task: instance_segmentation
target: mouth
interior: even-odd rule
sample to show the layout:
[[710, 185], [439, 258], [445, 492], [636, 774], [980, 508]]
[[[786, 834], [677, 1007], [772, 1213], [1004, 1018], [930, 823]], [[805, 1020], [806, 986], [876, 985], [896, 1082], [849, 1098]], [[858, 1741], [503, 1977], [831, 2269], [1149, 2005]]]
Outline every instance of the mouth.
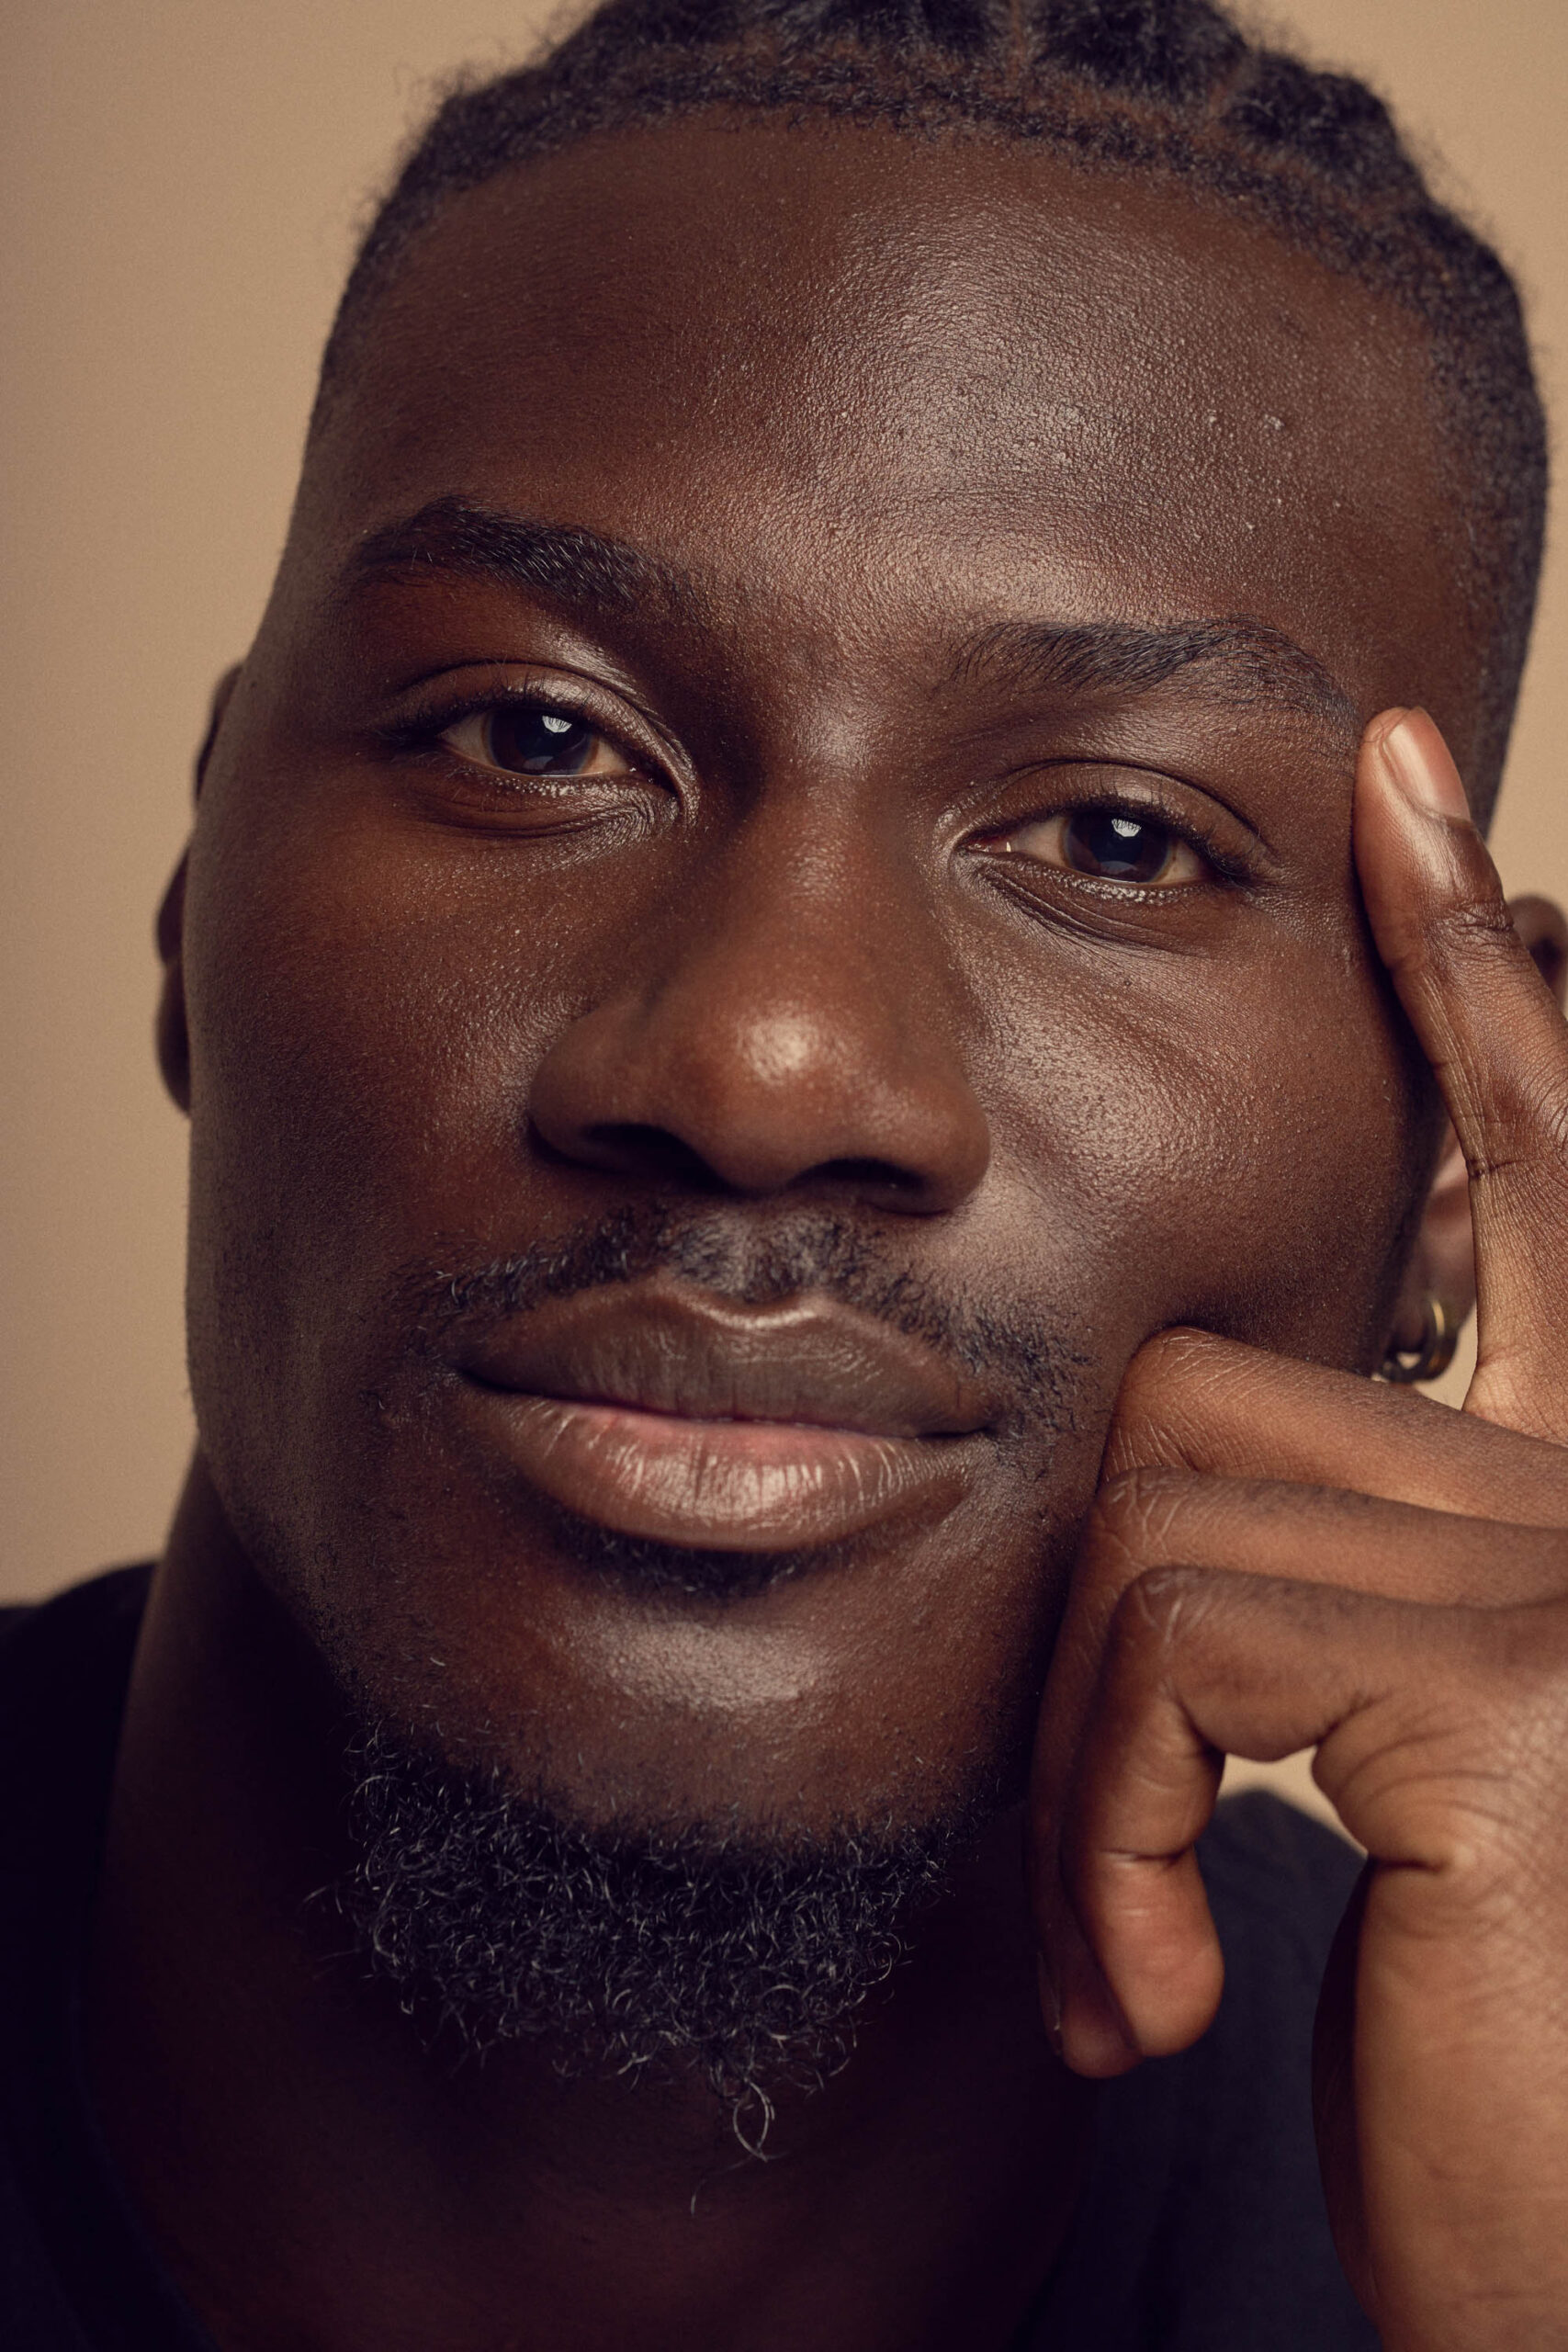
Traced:
[[617, 1534], [671, 1544], [739, 1552], [811, 1551], [841, 1544], [881, 1523], [942, 1518], [964, 1498], [995, 1414], [993, 1401], [922, 1342], [837, 1303], [807, 1297], [753, 1310], [700, 1296], [663, 1280], [554, 1299], [462, 1346], [456, 1362], [463, 1415], [483, 1447], [550, 1502]]

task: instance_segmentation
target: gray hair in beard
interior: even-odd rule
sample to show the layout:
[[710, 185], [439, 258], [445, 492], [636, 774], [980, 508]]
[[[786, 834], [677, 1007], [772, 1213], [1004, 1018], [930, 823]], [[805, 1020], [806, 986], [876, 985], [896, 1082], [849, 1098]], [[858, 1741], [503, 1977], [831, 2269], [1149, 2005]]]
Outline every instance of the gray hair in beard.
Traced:
[[[511, 1784], [499, 1770], [454, 1766], [383, 1724], [358, 1748], [351, 1811], [356, 1861], [337, 1894], [372, 1971], [396, 1986], [407, 2008], [479, 2052], [499, 2042], [536, 2038], [565, 2073], [694, 2070], [727, 2108], [742, 2144], [760, 2154], [781, 2089], [818, 2087], [848, 2061], [859, 2010], [905, 1956], [909, 1928], [1001, 1798], [1002, 1762], [995, 1758], [921, 1825], [851, 1823], [820, 1838], [727, 1825], [585, 1824], [568, 1801]], [[425, 1261], [404, 1268], [400, 1283], [414, 1353], [435, 1352], [457, 1327], [477, 1328], [556, 1297], [667, 1271], [719, 1295], [756, 1305], [819, 1288], [1003, 1380], [1013, 1397], [1012, 1429], [1071, 1427], [1074, 1376], [1087, 1362], [1068, 1333], [934, 1287], [900, 1265], [886, 1235], [815, 1209], [766, 1217], [649, 1200], [502, 1261]], [[814, 1564], [784, 1555], [701, 1555], [623, 1539], [562, 1517], [556, 1538], [567, 1555], [648, 1589], [732, 1600]]]
[[848, 1828], [820, 1839], [771, 1839], [704, 1826], [586, 1826], [544, 1795], [510, 1789], [499, 1772], [456, 1770], [378, 1729], [359, 1747], [350, 1815], [357, 1860], [335, 1893], [372, 1972], [395, 1985], [405, 2005], [479, 2054], [497, 2043], [536, 2037], [566, 2075], [694, 2069], [724, 2108], [743, 2147], [760, 2155], [782, 2089], [818, 2089], [852, 2054], [856, 2011], [905, 1956], [909, 1922], [939, 1893], [947, 1869], [990, 1808], [975, 1798], [920, 1827]]

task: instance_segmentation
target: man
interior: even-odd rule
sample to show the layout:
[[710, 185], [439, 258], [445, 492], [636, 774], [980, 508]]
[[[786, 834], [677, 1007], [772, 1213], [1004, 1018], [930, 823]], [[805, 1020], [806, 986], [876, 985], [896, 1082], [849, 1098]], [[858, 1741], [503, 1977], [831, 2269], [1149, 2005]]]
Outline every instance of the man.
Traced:
[[[189, 1351], [201, 1446], [162, 1563], [69, 1592], [6, 1634], [6, 2344], [32, 2347], [1543, 2347], [1568, 2343], [1568, 1058], [1562, 920], [1539, 901], [1505, 912], [1479, 833], [1500, 769], [1539, 559], [1544, 445], [1516, 301], [1495, 261], [1429, 199], [1368, 94], [1247, 46], [1202, 0], [1094, 0], [1024, 8], [622, 0], [530, 72], [449, 101], [373, 228], [333, 335], [289, 544], [256, 645], [218, 694], [191, 849], [163, 912], [162, 1069], [192, 1121]], [[1368, 1859], [1266, 1798], [1212, 1815], [1221, 1759], [1302, 1748]], [[1480, 1366], [1462, 1417], [1409, 1395], [1479, 1291]], [[1314, 2156], [1306, 2049], [1325, 1949], [1352, 1886], [1322, 1997]]]

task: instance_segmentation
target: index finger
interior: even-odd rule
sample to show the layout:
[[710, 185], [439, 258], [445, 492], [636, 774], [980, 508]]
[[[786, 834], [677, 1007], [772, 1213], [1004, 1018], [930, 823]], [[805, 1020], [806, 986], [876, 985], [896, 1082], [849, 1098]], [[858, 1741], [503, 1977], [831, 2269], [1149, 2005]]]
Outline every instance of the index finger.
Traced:
[[1492, 858], [1471, 820], [1462, 783], [1434, 721], [1418, 710], [1385, 713], [1366, 730], [1358, 770], [1354, 819], [1355, 857], [1374, 939], [1410, 1022], [1438, 1079], [1469, 1169], [1477, 1272], [1478, 1360], [1466, 1410], [1540, 1436], [1568, 1439], [1568, 1024], [1513, 925]]

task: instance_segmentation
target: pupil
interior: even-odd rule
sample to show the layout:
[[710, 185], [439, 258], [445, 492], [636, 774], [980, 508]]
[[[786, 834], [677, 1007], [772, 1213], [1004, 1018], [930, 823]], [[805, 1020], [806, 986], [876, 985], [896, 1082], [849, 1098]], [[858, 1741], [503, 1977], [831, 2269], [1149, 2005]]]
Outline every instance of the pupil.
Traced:
[[585, 766], [594, 742], [594, 730], [585, 720], [534, 706], [493, 711], [489, 721], [489, 751], [497, 765], [514, 772], [529, 774], [576, 774]]
[[1104, 878], [1145, 883], [1156, 878], [1169, 860], [1170, 838], [1165, 827], [1100, 809], [1075, 812], [1065, 828], [1065, 847], [1068, 862], [1076, 870]]

